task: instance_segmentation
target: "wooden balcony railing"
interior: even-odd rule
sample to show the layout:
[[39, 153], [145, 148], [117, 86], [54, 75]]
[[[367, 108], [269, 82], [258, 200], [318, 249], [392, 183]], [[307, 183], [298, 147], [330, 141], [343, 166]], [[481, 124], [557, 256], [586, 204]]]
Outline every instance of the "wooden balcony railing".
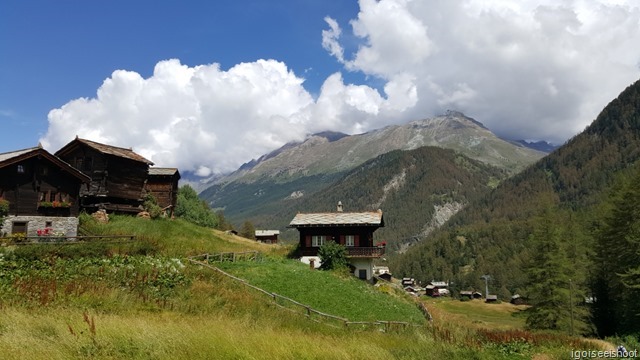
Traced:
[[347, 257], [365, 257], [369, 258], [376, 257], [381, 257], [385, 252], [385, 247], [348, 247], [347, 250]]
[[[369, 258], [380, 257], [384, 255], [385, 251], [385, 247], [347, 247], [347, 257], [354, 257]], [[319, 247], [313, 247], [311, 248], [306, 248], [302, 249], [301, 254], [303, 256], [317, 256]]]

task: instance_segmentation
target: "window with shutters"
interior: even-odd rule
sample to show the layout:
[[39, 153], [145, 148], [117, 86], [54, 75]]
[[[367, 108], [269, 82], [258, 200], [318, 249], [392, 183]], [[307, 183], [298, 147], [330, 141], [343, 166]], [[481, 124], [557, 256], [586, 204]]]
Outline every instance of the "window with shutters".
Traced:
[[355, 236], [353, 235], [346, 235], [345, 238], [345, 246], [350, 247], [356, 246], [355, 245]]
[[325, 242], [326, 236], [322, 235], [316, 235], [312, 236], [312, 246], [315, 247], [321, 247]]

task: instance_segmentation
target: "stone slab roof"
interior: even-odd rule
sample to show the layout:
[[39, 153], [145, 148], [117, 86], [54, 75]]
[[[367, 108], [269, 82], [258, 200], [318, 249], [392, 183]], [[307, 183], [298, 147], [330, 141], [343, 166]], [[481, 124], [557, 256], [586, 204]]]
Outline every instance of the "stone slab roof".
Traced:
[[374, 212], [338, 212], [316, 213], [298, 213], [290, 223], [288, 227], [328, 226], [332, 225], [343, 226], [347, 225], [374, 226], [384, 226], [382, 211], [379, 210]]

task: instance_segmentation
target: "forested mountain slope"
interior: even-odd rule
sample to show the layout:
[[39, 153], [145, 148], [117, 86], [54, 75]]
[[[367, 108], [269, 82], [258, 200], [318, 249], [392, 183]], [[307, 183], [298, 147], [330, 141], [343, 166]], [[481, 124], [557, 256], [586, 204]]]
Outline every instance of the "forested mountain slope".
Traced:
[[416, 235], [429, 233], [466, 205], [470, 201], [486, 193], [508, 175], [506, 171], [469, 158], [454, 151], [435, 147], [423, 147], [413, 150], [404, 151], [400, 150], [393, 151], [366, 162], [348, 173], [329, 187], [313, 195], [288, 201], [283, 208], [265, 221], [281, 228], [287, 225], [297, 212], [312, 212], [335, 211], [337, 202], [342, 201], [345, 211], [384, 210], [385, 226], [375, 232], [376, 241], [386, 241], [391, 250], [396, 250], [402, 244], [412, 240]]
[[527, 280], [527, 268], [532, 251], [530, 237], [536, 224], [536, 217], [545, 209], [558, 207], [558, 211], [552, 222], [543, 226], [557, 228], [563, 235], [564, 242], [579, 249], [571, 265], [585, 273], [582, 286], [586, 288], [590, 269], [588, 259], [594, 248], [593, 231], [601, 217], [599, 213], [617, 179], [624, 176], [640, 157], [640, 82], [636, 82], [625, 90], [602, 111], [597, 118], [586, 130], [569, 141], [563, 146], [520, 173], [502, 183], [485, 197], [473, 201], [439, 230], [403, 255], [393, 259], [392, 268], [398, 276], [412, 276], [423, 280], [450, 279], [460, 288], [484, 288], [484, 283], [479, 277], [484, 274], [492, 275], [491, 288], [504, 298], [514, 293], [523, 291]]

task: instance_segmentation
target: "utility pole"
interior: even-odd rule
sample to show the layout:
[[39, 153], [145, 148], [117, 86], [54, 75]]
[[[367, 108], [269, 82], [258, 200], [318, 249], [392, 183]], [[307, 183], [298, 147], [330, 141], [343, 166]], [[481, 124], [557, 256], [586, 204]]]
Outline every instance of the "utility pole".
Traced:
[[492, 277], [489, 275], [484, 275], [479, 278], [486, 280], [485, 281], [485, 291], [486, 289], [485, 296], [485, 300], [489, 294], [488, 285], [488, 280]]

